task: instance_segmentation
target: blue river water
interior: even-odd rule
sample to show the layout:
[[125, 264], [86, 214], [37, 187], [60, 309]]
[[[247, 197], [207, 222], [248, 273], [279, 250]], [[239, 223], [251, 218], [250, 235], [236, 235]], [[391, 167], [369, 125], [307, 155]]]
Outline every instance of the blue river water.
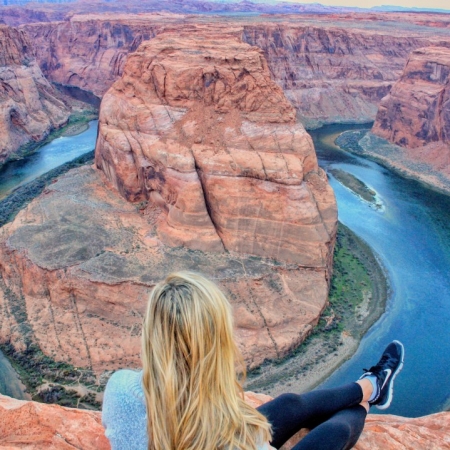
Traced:
[[28, 182], [56, 167], [74, 159], [77, 157], [94, 149], [97, 133], [97, 128], [98, 120], [89, 122], [89, 128], [84, 132], [74, 136], [60, 137], [45, 145], [28, 157], [20, 160], [10, 162], [4, 165], [0, 170], [0, 199], [5, 197], [13, 190], [19, 186]]
[[[450, 197], [439, 194], [414, 181], [402, 178], [377, 164], [339, 150], [333, 143], [334, 139], [341, 131], [362, 126], [331, 125], [312, 132], [321, 166], [326, 169], [339, 168], [356, 176], [377, 192], [385, 208], [377, 210], [372, 208], [330, 176], [330, 181], [336, 193], [340, 220], [365, 240], [373, 248], [385, 267], [390, 281], [391, 293], [385, 313], [363, 338], [356, 354], [329, 378], [322, 386], [335, 386], [358, 378], [365, 368], [375, 363], [387, 343], [393, 339], [401, 340], [406, 348], [405, 367], [397, 379], [393, 404], [387, 412], [412, 417], [440, 411], [450, 400], [450, 341], [449, 336], [450, 314]], [[0, 195], [6, 195], [19, 184], [24, 183], [59, 165], [93, 149], [96, 136], [96, 122], [91, 122], [91, 128], [78, 136], [57, 139], [26, 160], [11, 163], [0, 172]], [[0, 392], [15, 392], [14, 396], [20, 396], [11, 384], [18, 384], [0, 354]], [[3, 390], [9, 382], [9, 391]]]
[[335, 191], [338, 203], [339, 219], [367, 242], [380, 258], [387, 272], [391, 287], [391, 293], [385, 313], [363, 338], [357, 353], [328, 379], [321, 387], [331, 387], [356, 379], [362, 374], [362, 368], [368, 368], [377, 361], [386, 344], [395, 338], [405, 345], [405, 364], [403, 370], [396, 380], [393, 404], [386, 413], [415, 417], [436, 412], [448, 405], [450, 397], [450, 297], [450, 197], [435, 192], [414, 181], [403, 178], [375, 163], [338, 150], [332, 143], [339, 133], [352, 127], [333, 125], [312, 133], [321, 166], [326, 169], [338, 168], [354, 175], [376, 191], [384, 206], [380, 211], [372, 208], [330, 176], [330, 181]]

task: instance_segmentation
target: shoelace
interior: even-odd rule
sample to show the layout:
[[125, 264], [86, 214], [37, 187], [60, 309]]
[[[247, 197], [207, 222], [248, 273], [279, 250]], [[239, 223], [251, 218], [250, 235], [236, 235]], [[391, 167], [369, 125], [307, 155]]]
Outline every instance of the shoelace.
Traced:
[[378, 362], [376, 366], [372, 366], [369, 370], [365, 369], [362, 370], [365, 372], [370, 372], [374, 374], [378, 374], [381, 370], [381, 367], [379, 366], [383, 366], [389, 359], [391, 357], [388, 355], [383, 355], [379, 362]]

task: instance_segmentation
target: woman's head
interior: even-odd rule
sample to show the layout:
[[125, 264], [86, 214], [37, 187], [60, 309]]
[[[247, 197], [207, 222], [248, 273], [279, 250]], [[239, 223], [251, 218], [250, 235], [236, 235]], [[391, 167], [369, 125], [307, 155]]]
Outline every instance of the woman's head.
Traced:
[[236, 361], [241, 362], [234, 340], [231, 308], [227, 299], [216, 285], [199, 274], [188, 272], [172, 273], [163, 281], [157, 284], [151, 293], [143, 326], [142, 341], [143, 381], [147, 404], [149, 435], [149, 448], [161, 450], [212, 448], [255, 448], [256, 439], [268, 437], [268, 424], [262, 416], [243, 402], [236, 377]]
[[221, 378], [225, 372], [232, 370], [234, 374], [235, 345], [234, 341], [230, 305], [216, 285], [198, 274], [187, 272], [172, 273], [154, 288], [151, 294], [144, 323], [143, 338], [143, 350], [144, 364], [157, 365], [166, 378], [177, 378], [184, 383], [222, 382]]

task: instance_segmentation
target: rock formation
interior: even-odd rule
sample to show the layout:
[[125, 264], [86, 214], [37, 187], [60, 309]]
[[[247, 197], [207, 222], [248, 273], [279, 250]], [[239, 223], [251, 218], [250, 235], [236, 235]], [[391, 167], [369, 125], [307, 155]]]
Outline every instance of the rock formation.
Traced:
[[323, 171], [319, 169], [312, 142], [301, 124], [295, 123], [295, 109], [288, 103], [279, 87], [271, 80], [267, 65], [260, 50], [221, 35], [201, 35], [197, 37], [193, 36], [180, 38], [173, 34], [165, 34], [141, 45], [128, 59], [123, 76], [104, 96], [100, 114], [99, 135], [96, 148], [96, 164], [124, 197], [133, 202], [146, 201], [161, 211], [157, 224], [158, 236], [170, 246], [183, 245], [193, 249], [212, 251], [228, 250], [268, 257], [321, 269], [327, 266], [336, 225], [336, 208], [334, 198]]
[[190, 39], [169, 35], [143, 44], [129, 59], [122, 79], [105, 95], [102, 105], [96, 160], [113, 185], [107, 185], [99, 172], [87, 166], [63, 176], [0, 231], [0, 269], [4, 282], [0, 303], [2, 310], [0, 340], [10, 340], [19, 351], [33, 342], [54, 359], [93, 369], [98, 376], [105, 370], [139, 366], [140, 328], [148, 292], [155, 283], [171, 270], [196, 269], [219, 282], [234, 306], [237, 339], [249, 366], [255, 366], [267, 358], [280, 357], [306, 337], [326, 304], [337, 217], [335, 198], [323, 171], [319, 169], [311, 140], [301, 125], [294, 122], [295, 112], [271, 78], [261, 51], [231, 38]]
[[[101, 424], [101, 413], [82, 410], [76, 410], [53, 405], [46, 405], [33, 402], [20, 401], [0, 395], [0, 412], [2, 419], [0, 423], [0, 449], [15, 449], [26, 448], [30, 450], [38, 450], [52, 448], [67, 450], [78, 448], [85, 450], [109, 450], [109, 443], [104, 434], [104, 430]], [[419, 418], [406, 418], [389, 415], [369, 415], [362, 435], [354, 448], [356, 450], [397, 450], [450, 449], [450, 412], [445, 412]], [[270, 399], [260, 394], [246, 393], [246, 400], [255, 407]]]
[[[228, 35], [232, 34], [249, 44], [259, 46], [263, 51], [273, 78], [283, 89], [288, 99], [298, 111], [298, 116], [308, 127], [327, 123], [351, 121], [366, 122], [374, 119], [380, 101], [400, 75], [410, 52], [418, 48], [433, 45], [450, 47], [450, 38], [444, 29], [435, 31], [418, 15], [388, 15], [278, 16], [256, 21], [249, 19], [236, 21], [232, 18], [222, 18], [158, 14], [98, 14], [94, 15], [75, 15], [62, 22], [29, 24], [23, 26], [36, 45], [37, 57], [44, 74], [52, 81], [79, 87], [101, 96], [121, 76], [127, 53], [135, 50], [140, 43], [170, 28], [179, 30], [197, 24]], [[426, 16], [436, 24], [447, 25], [444, 16]]]
[[378, 136], [407, 149], [403, 153], [406, 158], [414, 162], [426, 163], [450, 179], [450, 49], [442, 47], [427, 47], [412, 52], [401, 77], [394, 85], [389, 94], [381, 102], [372, 132]]
[[31, 43], [24, 31], [2, 25], [0, 25], [0, 133], [1, 137], [0, 150], [0, 164], [23, 145], [29, 142], [38, 142], [47, 136], [53, 129], [58, 128], [67, 122], [71, 110], [61, 99], [59, 94], [43, 75], [35, 59]]
[[110, 450], [109, 440], [105, 437], [103, 427], [101, 423], [101, 413], [61, 407], [56, 405], [46, 405], [41, 403], [16, 400], [6, 396], [0, 395], [0, 414], [2, 418], [0, 422], [0, 449], [19, 449], [24, 448], [38, 450], [48, 449], [69, 450], [77, 449], [90, 450]]

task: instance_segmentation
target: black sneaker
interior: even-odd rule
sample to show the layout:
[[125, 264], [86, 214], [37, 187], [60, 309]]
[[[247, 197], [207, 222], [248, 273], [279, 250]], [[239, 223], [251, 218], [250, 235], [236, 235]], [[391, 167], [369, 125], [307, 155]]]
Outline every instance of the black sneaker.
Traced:
[[385, 349], [379, 362], [368, 370], [364, 369], [365, 373], [359, 378], [362, 379], [369, 376], [377, 376], [378, 394], [369, 404], [374, 405], [379, 409], [383, 410], [388, 408], [392, 402], [393, 394], [393, 385], [396, 377], [403, 367], [404, 355], [404, 348], [401, 342], [394, 340]]

